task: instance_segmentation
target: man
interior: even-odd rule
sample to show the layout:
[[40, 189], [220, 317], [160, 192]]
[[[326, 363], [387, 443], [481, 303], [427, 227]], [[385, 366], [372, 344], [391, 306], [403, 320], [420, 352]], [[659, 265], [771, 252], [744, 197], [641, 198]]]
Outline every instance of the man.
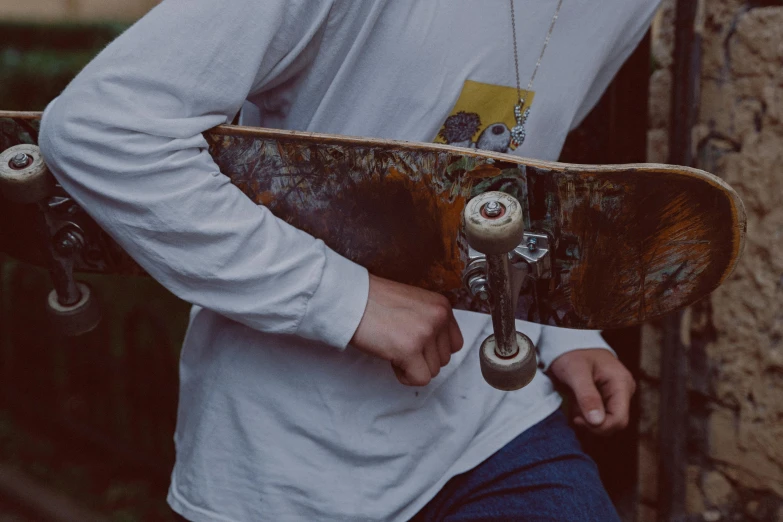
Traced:
[[[317, 520], [406, 520], [410, 518], [462, 520], [609, 520], [616, 518], [591, 462], [582, 454], [559, 410], [560, 398], [542, 371], [525, 390], [503, 394], [481, 381], [476, 347], [491, 330], [488, 316], [452, 310], [441, 296], [377, 278], [251, 202], [219, 172], [200, 133], [241, 113], [242, 123], [280, 128], [423, 141], [449, 136], [460, 112], [477, 127], [474, 135], [462, 136], [469, 145], [488, 128], [504, 130], [524, 124], [529, 135], [514, 153], [555, 160], [568, 131], [584, 117], [643, 34], [656, 6], [650, 0], [565, 0], [557, 16], [554, 1], [516, 0], [515, 32], [511, 31], [509, 1], [437, 0], [167, 0], [103, 51], [46, 110], [40, 138], [42, 151], [56, 177], [111, 235], [168, 289], [194, 305], [182, 355], [175, 467], [168, 501], [177, 512], [194, 521]], [[602, 434], [624, 427], [634, 383], [597, 333], [566, 330], [520, 322], [517, 327], [538, 344], [540, 366], [573, 389], [578, 407], [575, 423]], [[515, 117], [517, 68], [530, 78], [538, 70], [536, 93], [524, 91], [530, 118]]]

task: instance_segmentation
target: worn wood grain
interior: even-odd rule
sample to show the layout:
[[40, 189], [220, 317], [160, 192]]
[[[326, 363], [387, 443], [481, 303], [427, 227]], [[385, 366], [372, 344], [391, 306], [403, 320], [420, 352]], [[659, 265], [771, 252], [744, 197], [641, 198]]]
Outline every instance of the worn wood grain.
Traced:
[[[461, 226], [461, 214], [467, 200], [487, 190], [500, 190], [516, 196], [523, 205], [527, 230], [547, 233], [553, 238], [553, 278], [526, 285], [521, 294], [518, 317], [540, 323], [578, 328], [614, 328], [642, 322], [682, 307], [708, 294], [731, 273], [742, 251], [745, 231], [745, 211], [736, 193], [720, 179], [697, 169], [651, 164], [615, 165], [577, 165], [547, 162], [435, 144], [412, 143], [277, 130], [222, 126], [204, 133], [219, 169], [255, 202], [267, 206], [275, 215], [321, 239], [336, 251], [383, 277], [445, 293], [459, 309], [481, 309], [461, 287], [462, 271], [467, 260], [467, 245]], [[95, 239], [90, 261], [80, 259], [79, 270], [136, 274], [141, 270], [104, 235]], [[38, 113], [0, 113], [0, 150], [17, 143], [36, 143], [39, 124]], [[15, 227], [13, 234], [0, 235], [0, 249], [38, 264], [42, 261], [23, 244], [29, 241], [22, 228]], [[23, 210], [4, 205], [2, 224], [24, 221]]]

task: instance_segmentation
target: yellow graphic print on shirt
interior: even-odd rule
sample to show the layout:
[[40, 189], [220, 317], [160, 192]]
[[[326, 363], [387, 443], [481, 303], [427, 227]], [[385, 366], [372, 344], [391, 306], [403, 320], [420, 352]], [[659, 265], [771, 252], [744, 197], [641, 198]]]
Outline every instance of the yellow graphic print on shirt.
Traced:
[[[515, 127], [514, 108], [517, 103], [517, 91], [515, 87], [500, 86], [467, 80], [457, 102], [434, 142], [505, 153], [515, 149], [510, 143], [511, 135], [510, 129]], [[534, 92], [522, 90], [522, 96], [525, 101], [523, 111], [531, 105], [534, 97]]]

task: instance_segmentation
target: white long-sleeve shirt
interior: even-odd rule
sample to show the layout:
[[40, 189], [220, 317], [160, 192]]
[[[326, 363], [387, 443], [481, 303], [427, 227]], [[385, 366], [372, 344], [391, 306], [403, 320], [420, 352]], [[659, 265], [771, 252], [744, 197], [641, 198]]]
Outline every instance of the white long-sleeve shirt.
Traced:
[[[368, 291], [368, 272], [253, 203], [223, 176], [209, 155], [202, 131], [231, 121], [244, 105], [243, 122], [270, 127], [431, 142], [455, 108], [473, 102], [477, 114], [497, 114], [498, 95], [516, 85], [507, 0], [440, 0], [166, 0], [104, 50], [46, 110], [40, 137], [43, 154], [56, 177], [83, 207], [156, 279], [194, 307], [182, 354], [175, 468], [168, 500], [175, 510], [193, 521], [319, 520], [406, 520], [432, 498], [448, 479], [473, 467], [560, 406], [549, 378], [540, 373], [526, 389], [505, 394], [482, 382], [476, 348], [492, 328], [487, 315], [456, 313], [466, 345], [426, 388], [400, 386], [387, 364], [347, 346], [364, 312]], [[527, 141], [516, 154], [555, 160], [569, 129], [587, 113], [646, 29], [657, 2], [652, 0], [566, 0], [537, 76]], [[540, 53], [555, 3], [516, 1], [520, 72], [525, 85]], [[598, 332], [544, 327], [519, 321], [518, 327], [536, 343], [543, 368], [568, 350], [606, 346]]]

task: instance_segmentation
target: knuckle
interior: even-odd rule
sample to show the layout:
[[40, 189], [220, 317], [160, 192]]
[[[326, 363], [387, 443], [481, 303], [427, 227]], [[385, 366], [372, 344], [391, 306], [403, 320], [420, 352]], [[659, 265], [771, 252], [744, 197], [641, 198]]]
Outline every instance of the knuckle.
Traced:
[[418, 357], [420, 357], [420, 352], [418, 352], [413, 348], [409, 348], [402, 353], [399, 358], [400, 359], [399, 366], [407, 371], [409, 369], [415, 365]]
[[441, 307], [447, 312], [451, 309], [451, 304], [448, 298], [438, 293], [438, 297], [436, 303]]
[[431, 340], [435, 335], [437, 330], [436, 326], [432, 324], [428, 324], [423, 330], [423, 334], [424, 336], [423, 338], [424, 342], [429, 343]]
[[409, 366], [409, 358], [405, 354], [399, 353], [392, 357], [390, 361], [393, 368], [396, 368], [396, 373], [402, 375], [406, 373]]
[[400, 348], [398, 357], [399, 361], [399, 365], [407, 368], [412, 363], [414, 359], [420, 356], [423, 350], [421, 345], [417, 343], [408, 343]]
[[420, 352], [433, 336], [435, 332], [435, 329], [433, 325], [425, 322], [420, 324], [416, 331], [415, 336], [415, 342], [417, 350]]
[[449, 315], [448, 309], [442, 306], [435, 306], [432, 312], [432, 316], [433, 320], [437, 326], [442, 326], [448, 321]]

